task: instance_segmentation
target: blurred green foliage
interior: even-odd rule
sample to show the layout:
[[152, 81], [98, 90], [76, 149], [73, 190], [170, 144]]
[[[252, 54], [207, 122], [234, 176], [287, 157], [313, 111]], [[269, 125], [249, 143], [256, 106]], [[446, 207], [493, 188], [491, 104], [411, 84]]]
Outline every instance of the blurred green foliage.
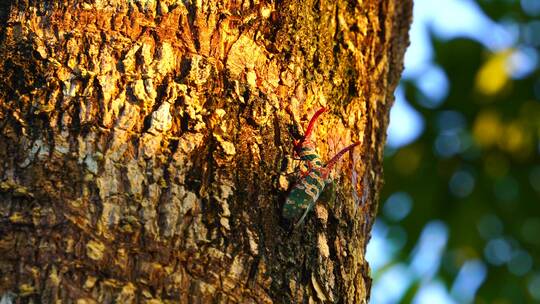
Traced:
[[[444, 70], [449, 84], [448, 94], [441, 103], [432, 102], [412, 79], [404, 79], [401, 84], [405, 94], [405, 98], [424, 119], [424, 130], [414, 142], [396, 149], [388, 148], [385, 158], [385, 184], [382, 195], [379, 221], [385, 228], [384, 238], [396, 249], [389, 261], [375, 271], [375, 285], [395, 265], [405, 265], [404, 272], [415, 268], [415, 257], [420, 251], [421, 236], [430, 222], [447, 228], [447, 242], [441, 252], [439, 265], [431, 280], [440, 282], [453, 303], [469, 302], [482, 303], [540, 303], [540, 72], [539, 68], [540, 24], [540, 0], [477, 0], [476, 2], [488, 17], [514, 31], [517, 37], [510, 48], [490, 50], [472, 38], [456, 38], [445, 40], [432, 33], [430, 37], [434, 52], [433, 62]], [[475, 261], [484, 266], [485, 276], [472, 299], [460, 298], [460, 289], [457, 278], [467, 261]], [[422, 276], [407, 275], [408, 282], [399, 302], [419, 302], [417, 295], [424, 283]], [[432, 248], [426, 240], [427, 247], [436, 250], [436, 243]]]

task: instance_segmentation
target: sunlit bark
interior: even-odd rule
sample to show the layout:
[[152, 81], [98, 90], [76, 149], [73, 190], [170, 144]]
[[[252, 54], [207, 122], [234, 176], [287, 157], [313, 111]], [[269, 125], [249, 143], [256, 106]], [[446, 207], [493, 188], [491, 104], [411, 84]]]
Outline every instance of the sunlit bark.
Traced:
[[[369, 269], [364, 254], [377, 204], [377, 196], [381, 183], [381, 161], [389, 110], [401, 71], [410, 20], [411, 1], [396, 0], [336, 1], [149, 1], [43, 1], [15, 0], [0, 6], [0, 275], [0, 295], [23, 302], [55, 303], [58, 299], [83, 303], [106, 302], [257, 303], [325, 302], [360, 303], [368, 298], [370, 287]], [[292, 141], [313, 113], [323, 105], [330, 110], [320, 118], [314, 133], [321, 156], [327, 161], [338, 149], [358, 140], [362, 144], [355, 150], [358, 184], [351, 185], [351, 161], [347, 157], [334, 169], [332, 193], [321, 198], [303, 225], [293, 231], [282, 220], [280, 210], [299, 163], [292, 158]], [[356, 211], [351, 196], [353, 186], [367, 201]]]

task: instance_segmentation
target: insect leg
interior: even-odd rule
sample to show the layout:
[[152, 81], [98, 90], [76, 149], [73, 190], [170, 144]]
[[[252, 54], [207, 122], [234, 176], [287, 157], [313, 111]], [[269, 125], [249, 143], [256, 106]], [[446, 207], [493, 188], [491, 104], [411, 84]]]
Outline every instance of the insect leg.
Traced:
[[309, 205], [306, 209], [302, 216], [299, 220], [294, 226], [295, 229], [302, 225], [303, 221], [304, 223], [305, 218], [310, 211], [313, 206], [315, 205], [315, 201], [309, 204]]
[[301, 225], [307, 215], [311, 210], [317, 201], [320, 195], [324, 189], [325, 184], [323, 179], [319, 177], [317, 178], [318, 174], [315, 172], [311, 176], [311, 180], [305, 179], [303, 183], [305, 187], [304, 192], [309, 196], [309, 200], [307, 203], [304, 199], [304, 205], [308, 203], [302, 216], [298, 222], [296, 223], [295, 228]]

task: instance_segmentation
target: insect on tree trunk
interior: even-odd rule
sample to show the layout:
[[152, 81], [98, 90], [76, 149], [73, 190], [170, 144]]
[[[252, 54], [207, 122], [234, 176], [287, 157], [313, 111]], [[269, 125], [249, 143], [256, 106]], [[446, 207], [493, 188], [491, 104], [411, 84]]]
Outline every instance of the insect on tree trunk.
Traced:
[[[91, 1], [13, 0], [0, 3], [0, 299], [16, 303], [112, 303], [304, 303], [322, 302], [361, 303], [368, 300], [370, 288], [369, 268], [364, 256], [377, 206], [377, 196], [382, 182], [381, 164], [388, 114], [402, 67], [412, 6], [411, 0], [317, 1], [259, 1], [97, 0]], [[304, 165], [293, 152], [293, 144], [303, 133], [311, 116], [322, 106], [327, 109], [314, 126], [311, 138], [324, 163], [343, 147], [359, 142], [330, 172], [330, 183], [302, 224], [294, 228], [281, 216], [285, 199], [300, 175], [294, 174]], [[355, 209], [354, 193], [360, 195], [360, 206]]]

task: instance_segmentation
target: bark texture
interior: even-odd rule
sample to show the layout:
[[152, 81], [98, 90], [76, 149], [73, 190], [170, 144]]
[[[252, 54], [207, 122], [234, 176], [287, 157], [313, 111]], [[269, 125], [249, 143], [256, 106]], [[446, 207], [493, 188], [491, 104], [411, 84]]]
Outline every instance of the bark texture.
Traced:
[[[321, 302], [360, 303], [368, 300], [371, 280], [364, 253], [377, 206], [377, 195], [382, 182], [381, 162], [388, 116], [408, 40], [412, 0], [205, 1], [151, 0], [103, 0], [83, 1], [13, 0], [0, 3], [0, 296], [17, 302], [52, 303], [131, 303], [307, 303]], [[308, 119], [322, 105], [329, 109], [316, 126], [315, 138], [324, 161], [353, 141], [362, 141], [355, 151], [356, 163], [346, 157], [334, 171], [334, 182], [302, 226], [294, 230], [281, 219], [281, 208], [299, 163], [292, 156], [292, 139], [302, 133]], [[356, 211], [350, 194], [354, 186], [365, 201]], [[352, 166], [360, 178], [356, 185], [350, 184]]]

